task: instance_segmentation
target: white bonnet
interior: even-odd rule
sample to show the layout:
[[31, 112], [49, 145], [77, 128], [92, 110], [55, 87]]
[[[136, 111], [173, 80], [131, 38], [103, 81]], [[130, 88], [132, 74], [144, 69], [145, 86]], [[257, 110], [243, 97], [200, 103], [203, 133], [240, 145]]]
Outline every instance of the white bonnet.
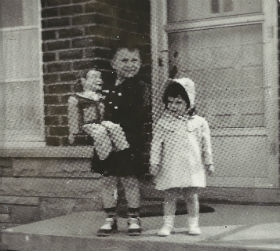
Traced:
[[188, 95], [190, 102], [190, 106], [193, 107], [194, 107], [195, 103], [195, 83], [189, 78], [177, 78], [179, 79], [174, 79], [172, 80], [178, 83], [184, 88]]

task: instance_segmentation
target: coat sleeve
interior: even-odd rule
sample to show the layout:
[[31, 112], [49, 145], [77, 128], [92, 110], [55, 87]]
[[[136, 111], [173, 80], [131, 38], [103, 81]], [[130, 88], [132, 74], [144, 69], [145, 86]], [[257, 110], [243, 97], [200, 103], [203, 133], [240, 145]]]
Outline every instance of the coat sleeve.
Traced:
[[158, 123], [155, 127], [153, 131], [153, 136], [151, 144], [150, 161], [150, 171], [152, 174], [157, 170], [152, 170], [152, 169], [160, 164], [161, 160], [162, 153], [163, 147], [163, 138], [164, 134], [163, 129]]
[[132, 106], [134, 117], [135, 115], [134, 122], [135, 120], [134, 127], [138, 130], [143, 130], [145, 125], [150, 121], [150, 117], [151, 111], [149, 91], [146, 83], [142, 81], [140, 81], [138, 85], [137, 94], [136, 92], [133, 108]]
[[204, 164], [207, 165], [213, 164], [212, 147], [211, 143], [210, 130], [208, 123], [205, 119], [202, 125], [202, 157], [203, 155]]

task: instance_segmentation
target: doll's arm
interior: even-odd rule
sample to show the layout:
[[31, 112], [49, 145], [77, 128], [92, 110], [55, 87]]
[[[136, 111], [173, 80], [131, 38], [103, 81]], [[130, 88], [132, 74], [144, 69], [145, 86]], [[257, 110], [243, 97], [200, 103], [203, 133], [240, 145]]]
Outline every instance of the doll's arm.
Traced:
[[202, 126], [202, 148], [204, 160], [204, 163], [206, 166], [213, 165], [212, 147], [211, 143], [210, 130], [209, 126], [206, 120], [204, 120], [204, 122]]
[[153, 132], [153, 136], [151, 144], [150, 159], [150, 172], [152, 175], [156, 175], [159, 171], [161, 159], [163, 144], [163, 130], [159, 124], [157, 124], [154, 129]]
[[69, 131], [69, 135], [68, 140], [69, 138], [69, 143], [72, 144], [74, 143], [74, 134], [77, 134], [79, 131], [79, 118], [78, 101], [76, 97], [70, 96], [68, 100], [68, 119]]

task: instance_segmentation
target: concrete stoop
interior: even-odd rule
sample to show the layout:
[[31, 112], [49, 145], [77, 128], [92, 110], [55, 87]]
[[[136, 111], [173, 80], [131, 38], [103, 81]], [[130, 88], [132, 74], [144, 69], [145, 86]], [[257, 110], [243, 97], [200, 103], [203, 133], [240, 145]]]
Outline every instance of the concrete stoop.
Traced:
[[98, 228], [103, 222], [105, 215], [101, 212], [81, 212], [16, 227], [5, 230], [2, 234], [2, 242], [7, 246], [8, 250], [25, 251], [98, 251], [106, 250], [111, 251], [184, 251], [218, 251], [222, 250], [230, 251], [259, 250], [257, 251], [280, 250], [280, 208], [275, 206], [249, 206], [227, 205], [212, 205], [215, 209], [214, 213], [201, 214], [200, 222], [203, 234], [199, 236], [189, 236], [187, 232], [186, 224], [186, 215], [182, 215], [176, 216], [175, 229], [175, 233], [165, 238], [156, 235], [158, 229], [162, 223], [162, 217], [152, 217], [142, 218], [143, 234], [138, 237], [133, 237], [127, 236], [127, 223], [125, 218], [120, 218], [118, 222], [120, 232], [109, 237], [97, 237], [96, 232]]

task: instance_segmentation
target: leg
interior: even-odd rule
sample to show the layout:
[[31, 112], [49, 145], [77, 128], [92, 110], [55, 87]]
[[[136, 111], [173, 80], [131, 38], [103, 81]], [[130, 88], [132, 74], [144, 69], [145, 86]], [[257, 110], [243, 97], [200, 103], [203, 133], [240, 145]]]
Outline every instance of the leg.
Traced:
[[188, 218], [189, 234], [192, 235], [197, 235], [201, 234], [201, 231], [199, 227], [199, 206], [198, 193], [198, 189], [196, 188], [188, 188], [184, 194], [187, 205], [188, 214]]
[[139, 216], [140, 198], [140, 194], [139, 183], [137, 179], [133, 177], [123, 177], [122, 176], [121, 181], [124, 187], [125, 195], [128, 205], [128, 231], [129, 235], [138, 235], [142, 232], [141, 225]]
[[173, 189], [168, 189], [170, 190], [166, 190], [164, 196], [164, 202], [163, 206], [164, 214], [163, 220], [164, 218], [164, 224], [160, 230], [159, 229], [158, 235], [164, 237], [170, 235], [174, 225], [174, 221], [176, 209], [176, 200], [178, 196], [178, 193]]
[[102, 181], [102, 191], [101, 191], [104, 210], [106, 212], [107, 216], [105, 220], [105, 222], [100, 228], [98, 231], [97, 235], [100, 236], [107, 236], [111, 234], [113, 232], [117, 231], [116, 209], [116, 205], [117, 201], [116, 200], [117, 182], [117, 178], [112, 176], [108, 176], [110, 177], [104, 177]]
[[102, 197], [103, 207], [106, 212], [107, 209], [116, 208], [117, 200], [116, 200], [117, 182], [117, 177], [110, 176], [108, 177], [103, 177], [102, 180], [102, 192], [101, 190]]
[[128, 204], [128, 208], [133, 210], [134, 209], [139, 209], [140, 205], [140, 194], [139, 181], [134, 177], [123, 177], [122, 176], [121, 181], [124, 187], [125, 195]]

